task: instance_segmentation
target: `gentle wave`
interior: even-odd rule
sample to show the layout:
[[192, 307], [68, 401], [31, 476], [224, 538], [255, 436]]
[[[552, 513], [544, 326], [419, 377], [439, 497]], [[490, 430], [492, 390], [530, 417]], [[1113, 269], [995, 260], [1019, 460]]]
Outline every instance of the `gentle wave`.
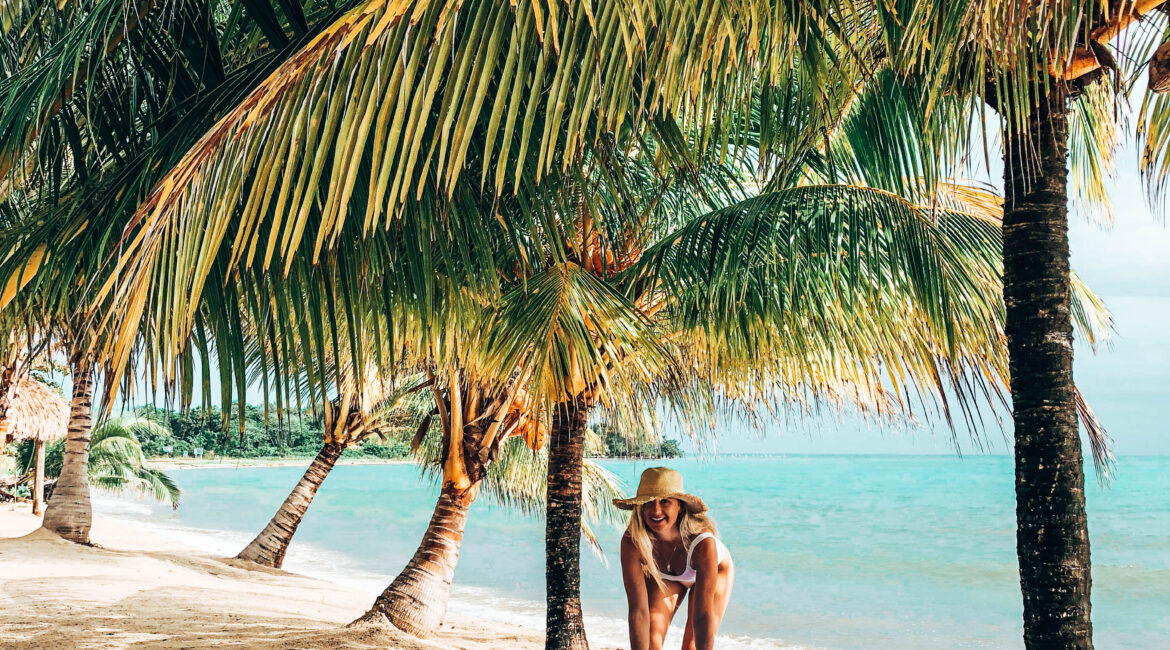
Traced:
[[[234, 557], [255, 535], [238, 531], [197, 528], [157, 519], [153, 506], [140, 501], [100, 493], [93, 495], [94, 512], [105, 518], [139, 526], [147, 525], [152, 532], [199, 551], [217, 556]], [[283, 568], [287, 571], [331, 582], [368, 595], [371, 601], [385, 588], [392, 576], [379, 575], [356, 567], [351, 556], [326, 547], [295, 542], [288, 550]], [[539, 632], [545, 629], [544, 603], [510, 597], [487, 588], [454, 584], [448, 606], [450, 612], [490, 621], [514, 624]], [[628, 644], [627, 621], [616, 618], [586, 614], [586, 629], [591, 641], [602, 645], [623, 647]], [[791, 644], [777, 639], [719, 635], [717, 647], [732, 650], [811, 650], [814, 646]], [[681, 646], [683, 629], [676, 623], [670, 628], [664, 646], [671, 647]]]

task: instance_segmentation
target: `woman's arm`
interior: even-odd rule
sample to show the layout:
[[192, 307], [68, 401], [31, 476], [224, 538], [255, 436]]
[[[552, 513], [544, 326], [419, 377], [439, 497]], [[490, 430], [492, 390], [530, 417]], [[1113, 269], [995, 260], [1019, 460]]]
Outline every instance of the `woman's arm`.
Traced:
[[696, 650], [713, 650], [715, 633], [718, 625], [715, 609], [715, 600], [718, 577], [718, 556], [716, 539], [711, 538], [701, 540], [694, 550], [691, 559], [691, 565], [696, 571], [696, 582], [690, 595], [692, 601], [691, 622]]
[[631, 650], [648, 650], [650, 635], [650, 615], [644, 573], [642, 569], [640, 556], [629, 536], [623, 536], [620, 547], [620, 553], [623, 577], [629, 608], [629, 629]]

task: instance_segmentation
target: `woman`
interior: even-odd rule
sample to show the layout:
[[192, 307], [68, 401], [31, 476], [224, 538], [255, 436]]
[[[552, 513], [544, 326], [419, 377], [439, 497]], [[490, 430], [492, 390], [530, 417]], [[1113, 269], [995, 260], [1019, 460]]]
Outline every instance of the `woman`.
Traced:
[[688, 612], [682, 650], [711, 650], [730, 597], [734, 580], [734, 566], [727, 548], [715, 535], [715, 524], [704, 512], [708, 509], [701, 499], [684, 491], [681, 474], [668, 468], [647, 468], [642, 474], [636, 496], [628, 499], [614, 499], [615, 507], [633, 511], [621, 543], [621, 561], [629, 608], [629, 631], [632, 650], [660, 650], [672, 619], [689, 591]]

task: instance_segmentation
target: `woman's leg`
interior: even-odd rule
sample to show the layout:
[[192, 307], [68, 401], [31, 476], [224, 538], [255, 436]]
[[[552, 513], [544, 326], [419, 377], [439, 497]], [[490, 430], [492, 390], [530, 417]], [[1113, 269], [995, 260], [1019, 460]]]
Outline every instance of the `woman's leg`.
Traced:
[[664, 581], [666, 591], [661, 591], [653, 580], [647, 579], [646, 586], [650, 619], [650, 650], [661, 650], [667, 631], [682, 598], [685, 594], [685, 588], [675, 582], [669, 581]]
[[[714, 624], [717, 631], [727, 608], [734, 584], [735, 573], [734, 564], [729, 560], [726, 567], [720, 567], [719, 575], [717, 579], [714, 602]], [[688, 598], [688, 613], [681, 650], [696, 650], [693, 632], [692, 619], [694, 604], [693, 598]]]

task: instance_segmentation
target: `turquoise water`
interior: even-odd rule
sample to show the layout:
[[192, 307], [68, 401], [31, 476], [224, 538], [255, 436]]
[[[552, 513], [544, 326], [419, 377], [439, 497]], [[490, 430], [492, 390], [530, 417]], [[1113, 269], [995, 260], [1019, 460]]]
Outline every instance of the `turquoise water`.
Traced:
[[[777, 456], [663, 462], [683, 472], [688, 489], [704, 497], [737, 564], [737, 583], [719, 647], [928, 648], [1021, 646], [1021, 610], [1015, 563], [1012, 464], [1007, 456]], [[1168, 647], [1170, 632], [1170, 457], [1122, 458], [1111, 487], [1086, 486], [1094, 569], [1093, 614], [1098, 648]], [[428, 522], [436, 492], [410, 464], [337, 467], [321, 489], [294, 542], [285, 568], [348, 583], [375, 596], [406, 563]], [[543, 521], [520, 516], [482, 500], [472, 507], [450, 609], [540, 627], [543, 621]], [[233, 555], [260, 529], [302, 473], [303, 467], [187, 470], [173, 473], [185, 494], [179, 509], [100, 499], [99, 513], [149, 521], [213, 552]], [[582, 560], [582, 588], [590, 639], [623, 645], [625, 604], [616, 554], [619, 529], [600, 529], [609, 564], [586, 552]], [[605, 460], [604, 464], [633, 486], [646, 463]]]

